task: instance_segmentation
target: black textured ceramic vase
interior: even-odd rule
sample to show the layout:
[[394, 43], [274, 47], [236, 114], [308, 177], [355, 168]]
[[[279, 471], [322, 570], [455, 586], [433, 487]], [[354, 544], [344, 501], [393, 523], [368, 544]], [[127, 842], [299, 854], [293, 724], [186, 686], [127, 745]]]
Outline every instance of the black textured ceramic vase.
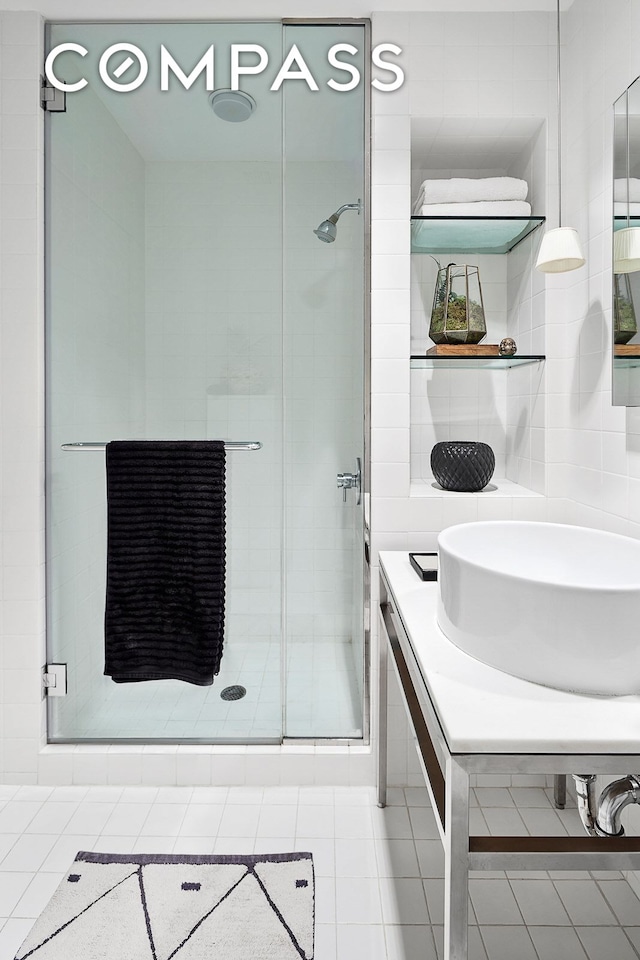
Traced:
[[481, 490], [489, 483], [495, 468], [495, 457], [492, 449], [487, 443], [468, 441], [450, 441], [436, 443], [432, 449], [430, 461], [434, 477], [442, 489], [459, 492], [476, 492]]

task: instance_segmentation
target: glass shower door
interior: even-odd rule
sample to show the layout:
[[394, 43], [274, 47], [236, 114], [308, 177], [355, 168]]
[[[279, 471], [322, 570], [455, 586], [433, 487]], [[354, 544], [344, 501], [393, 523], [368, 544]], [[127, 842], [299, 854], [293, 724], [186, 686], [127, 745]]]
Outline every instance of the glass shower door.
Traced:
[[[280, 98], [268, 92], [270, 77], [247, 77], [242, 84], [258, 106], [246, 123], [227, 123], [212, 112], [203, 77], [188, 92], [175, 84], [161, 94], [156, 55], [162, 43], [184, 65], [196, 63], [209, 42], [220, 52], [218, 68], [229, 74], [224, 58], [232, 43], [261, 42], [275, 64], [283, 57], [281, 24], [53, 24], [48, 47], [73, 40], [89, 50], [81, 68], [92, 81], [84, 90], [67, 95], [67, 113], [47, 115], [47, 406], [48, 659], [68, 664], [68, 696], [49, 698], [49, 734], [51, 741], [120, 740], [199, 742], [280, 742], [282, 735], [281, 659], [282, 421], [282, 244], [264, 241], [282, 230], [282, 126]], [[173, 680], [118, 684], [103, 675], [106, 544], [105, 459], [102, 450], [63, 449], [64, 444], [134, 439], [218, 439], [262, 442], [262, 450], [227, 453], [227, 557], [226, 638], [220, 674], [210, 688]], [[97, 59], [109, 45], [125, 39], [148, 53], [149, 82], [124, 96], [97, 82]], [[57, 74], [70, 81], [77, 78], [79, 57], [65, 54], [57, 59]], [[221, 692], [238, 685], [247, 691], [239, 700], [222, 699]]]
[[[295, 44], [303, 52], [320, 89], [314, 92], [303, 82], [290, 83], [284, 94], [284, 381], [286, 493], [285, 498], [285, 623], [287, 658], [285, 736], [299, 738], [357, 738], [363, 736], [363, 691], [365, 674], [363, 572], [363, 507], [357, 488], [338, 489], [337, 473], [357, 475], [359, 463], [364, 464], [365, 264], [366, 183], [365, 178], [366, 35], [364, 25], [286, 25], [285, 50]], [[359, 52], [344, 57], [360, 71], [360, 82], [352, 91], [335, 91], [326, 83], [337, 74], [327, 63], [327, 51], [337, 43], [348, 44]], [[334, 242], [323, 242], [313, 231], [344, 205], [350, 205], [338, 218]]]

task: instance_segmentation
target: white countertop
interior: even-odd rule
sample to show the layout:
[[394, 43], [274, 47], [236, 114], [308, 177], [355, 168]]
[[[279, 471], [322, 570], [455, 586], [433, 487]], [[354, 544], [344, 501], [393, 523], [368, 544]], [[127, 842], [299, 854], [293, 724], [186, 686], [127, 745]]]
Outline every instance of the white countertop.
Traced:
[[604, 697], [571, 693], [546, 687], [513, 677], [470, 657], [450, 642], [439, 629], [436, 620], [437, 583], [421, 581], [411, 566], [406, 552], [383, 551], [380, 560], [396, 602], [396, 607], [407, 632], [432, 702], [452, 753], [511, 753], [640, 754], [640, 696]]

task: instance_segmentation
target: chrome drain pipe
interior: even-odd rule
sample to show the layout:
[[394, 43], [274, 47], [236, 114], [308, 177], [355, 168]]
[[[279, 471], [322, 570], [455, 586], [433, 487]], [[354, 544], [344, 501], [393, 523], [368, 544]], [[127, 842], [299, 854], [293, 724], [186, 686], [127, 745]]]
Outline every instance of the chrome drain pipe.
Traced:
[[624, 829], [621, 823], [622, 811], [631, 803], [640, 803], [640, 780], [632, 774], [608, 784], [601, 793], [599, 802], [596, 797], [596, 775], [573, 775], [576, 787], [579, 814], [586, 831], [590, 836], [607, 837], [624, 837]]
[[600, 836], [597, 825], [597, 808], [596, 785], [597, 779], [596, 775], [572, 775], [576, 786], [577, 802], [578, 810], [583, 824], [587, 833], [591, 836]]
[[610, 783], [602, 792], [599, 803], [597, 819], [597, 826], [601, 836], [624, 836], [624, 830], [621, 824], [621, 816], [625, 807], [631, 803], [640, 803], [640, 782], [636, 776], [627, 774], [626, 778]]

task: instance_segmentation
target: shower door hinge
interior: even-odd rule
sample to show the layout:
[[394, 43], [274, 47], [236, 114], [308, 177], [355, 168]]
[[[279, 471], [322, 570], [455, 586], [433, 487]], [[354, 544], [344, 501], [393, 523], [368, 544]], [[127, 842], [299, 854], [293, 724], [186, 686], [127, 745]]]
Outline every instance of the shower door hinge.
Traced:
[[66, 112], [66, 92], [55, 87], [47, 82], [45, 78], [41, 76], [41, 88], [40, 103], [42, 108], [48, 112]]
[[67, 664], [61, 664], [46, 664], [43, 669], [43, 695], [51, 697], [55, 696], [60, 697], [67, 695]]

